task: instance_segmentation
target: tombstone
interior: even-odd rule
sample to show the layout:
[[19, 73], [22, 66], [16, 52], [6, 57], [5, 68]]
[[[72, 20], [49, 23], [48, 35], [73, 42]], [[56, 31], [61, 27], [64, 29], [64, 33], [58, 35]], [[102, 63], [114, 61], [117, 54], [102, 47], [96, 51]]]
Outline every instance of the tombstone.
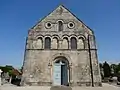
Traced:
[[72, 90], [72, 88], [68, 86], [64, 86], [63, 85], [59, 86], [53, 86], [49, 89], [52, 90]]
[[2, 70], [0, 68], [0, 87], [1, 85], [1, 76]]

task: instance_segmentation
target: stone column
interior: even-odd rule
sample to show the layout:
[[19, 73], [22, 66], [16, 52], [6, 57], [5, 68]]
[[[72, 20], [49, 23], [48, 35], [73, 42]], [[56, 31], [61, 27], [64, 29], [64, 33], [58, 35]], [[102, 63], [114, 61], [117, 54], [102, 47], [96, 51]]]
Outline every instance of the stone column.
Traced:
[[0, 68], [0, 87], [1, 85], [1, 76], [2, 70]]

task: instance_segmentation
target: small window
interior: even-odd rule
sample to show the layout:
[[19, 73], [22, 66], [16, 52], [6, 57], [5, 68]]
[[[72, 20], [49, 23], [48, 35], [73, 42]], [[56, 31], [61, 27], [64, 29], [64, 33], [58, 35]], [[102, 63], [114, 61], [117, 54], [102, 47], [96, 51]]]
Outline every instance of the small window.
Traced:
[[84, 39], [85, 38], [80, 37], [78, 40], [78, 49], [84, 49], [85, 48]]
[[72, 29], [73, 27], [74, 29], [75, 25], [73, 22], [69, 22], [68, 24], [68, 28]]
[[71, 49], [77, 49], [77, 41], [75, 37], [72, 37], [71, 40]]
[[58, 40], [55, 36], [52, 40], [52, 46], [51, 44], [52, 47], [50, 48], [54, 49], [58, 49]]
[[62, 43], [62, 49], [69, 49], [69, 42], [67, 37], [64, 37]]
[[58, 21], [58, 27], [59, 31], [63, 31], [63, 22], [62, 21]]
[[38, 49], [42, 49], [43, 45], [43, 41], [41, 37], [40, 36], [37, 40], [36, 44], [37, 48]]
[[52, 27], [52, 26], [51, 22], [47, 22], [45, 25], [46, 28], [49, 29]]
[[48, 37], [46, 37], [45, 40], [45, 49], [51, 49], [51, 39]]

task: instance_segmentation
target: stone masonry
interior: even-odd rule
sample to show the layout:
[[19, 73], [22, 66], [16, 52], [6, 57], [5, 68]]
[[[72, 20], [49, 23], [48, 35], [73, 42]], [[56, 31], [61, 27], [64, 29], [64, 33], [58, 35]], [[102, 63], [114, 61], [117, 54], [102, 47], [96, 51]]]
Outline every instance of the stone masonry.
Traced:
[[[68, 63], [67, 62], [68, 76], [68, 85], [71, 86], [101, 86], [101, 78], [100, 74], [99, 65], [97, 54], [97, 50], [96, 46], [95, 37], [93, 31], [80, 20], [72, 13], [62, 5], [60, 5], [52, 12], [47, 16], [40, 21], [34, 26], [29, 30], [27, 39], [26, 40], [25, 52], [23, 66], [23, 73], [21, 83], [21, 85], [27, 85], [52, 86], [54, 81], [53, 78], [54, 69], [53, 68], [54, 64], [58, 58], [64, 58]], [[72, 40], [71, 40], [73, 37], [73, 43]]]

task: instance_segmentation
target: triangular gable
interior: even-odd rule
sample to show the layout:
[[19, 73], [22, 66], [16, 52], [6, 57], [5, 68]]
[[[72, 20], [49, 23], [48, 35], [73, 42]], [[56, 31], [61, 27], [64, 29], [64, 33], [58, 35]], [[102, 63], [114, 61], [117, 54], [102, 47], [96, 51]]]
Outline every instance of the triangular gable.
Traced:
[[59, 5], [58, 7], [46, 16], [42, 19], [39, 21], [37, 21], [39, 22], [30, 29], [32, 29], [36, 28], [39, 24], [40, 23], [50, 17], [52, 19], [53, 17], [53, 19], [57, 18], [57, 20], [60, 16], [61, 18], [61, 15], [70, 19], [70, 17], [75, 19], [79, 21], [81, 24], [82, 22], [83, 28], [88, 28], [86, 29], [90, 31], [87, 32], [93, 33], [93, 31], [86, 25], [85, 25], [83, 21], [78, 18], [68, 9], [64, 6], [63, 5]]

